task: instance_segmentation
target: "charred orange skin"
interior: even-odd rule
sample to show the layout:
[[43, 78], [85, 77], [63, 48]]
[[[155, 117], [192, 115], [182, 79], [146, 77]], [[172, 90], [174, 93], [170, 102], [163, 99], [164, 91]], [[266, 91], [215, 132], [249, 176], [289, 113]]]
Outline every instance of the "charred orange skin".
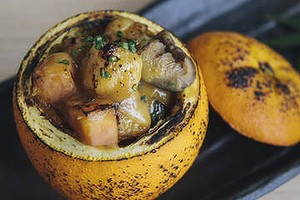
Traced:
[[188, 44], [188, 48], [200, 67], [203, 74], [210, 104], [232, 127], [242, 134], [255, 140], [265, 143], [282, 146], [288, 146], [296, 144], [300, 141], [300, 76], [292, 67], [290, 63], [272, 49], [252, 38], [233, 32], [211, 32], [200, 35], [191, 40]]
[[[170, 128], [172, 137], [166, 142], [143, 154], [131, 154], [128, 156], [120, 159], [98, 160], [91, 160], [88, 155], [83, 155], [86, 157], [76, 157], [70, 152], [65, 152], [56, 147], [55, 144], [47, 145], [47, 141], [43, 140], [33, 131], [28, 124], [28, 118], [24, 117], [24, 107], [19, 105], [23, 105], [18, 98], [20, 83], [16, 83], [13, 97], [14, 113], [16, 124], [22, 144], [30, 160], [35, 168], [41, 176], [47, 182], [56, 190], [68, 199], [76, 199], [80, 200], [85, 199], [152, 199], [156, 198], [177, 182], [191, 166], [198, 154], [205, 136], [208, 120], [208, 104], [205, 87], [203, 83], [203, 79], [200, 71], [196, 69], [196, 79], [192, 88], [191, 92], [186, 92], [184, 98], [189, 99], [189, 95], [197, 99], [196, 103], [189, 104], [193, 111], [193, 115], [184, 115], [191, 117], [186, 117], [183, 122]], [[95, 18], [114, 14], [126, 17], [135, 18], [139, 19], [136, 15], [115, 11], [100, 11], [78, 15], [54, 27], [43, 36], [31, 50], [32, 54], [36, 53], [37, 46], [45, 40], [49, 39], [59, 30], [77, 22], [88, 17]], [[139, 18], [143, 21], [154, 31], [160, 31], [162, 28], [143, 18]], [[22, 65], [28, 61], [27, 57]], [[181, 48], [183, 44], [179, 44]]]
[[159, 148], [144, 155], [122, 160], [108, 161], [89, 161], [73, 158], [57, 151], [46, 145], [30, 130], [24, 121], [14, 98], [14, 114], [20, 138], [27, 154], [36, 169], [43, 178], [47, 182], [60, 193], [70, 199], [154, 199], [163, 193], [179, 180], [190, 167], [199, 153], [199, 149], [202, 144], [206, 132], [208, 107], [204, 90], [201, 94], [202, 100], [195, 111], [194, 115], [189, 122], [176, 137]]

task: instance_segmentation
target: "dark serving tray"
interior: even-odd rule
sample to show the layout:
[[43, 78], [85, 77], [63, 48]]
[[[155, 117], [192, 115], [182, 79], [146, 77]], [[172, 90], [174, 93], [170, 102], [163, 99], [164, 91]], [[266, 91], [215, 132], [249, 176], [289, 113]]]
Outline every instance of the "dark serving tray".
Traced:
[[[239, 135], [224, 122], [217, 113], [210, 109], [210, 121], [206, 139], [198, 157], [192, 167], [176, 185], [158, 199], [170, 199], [256, 199], [276, 188], [300, 173], [300, 145], [288, 148], [276, 147], [255, 142]], [[161, 24], [173, 32], [185, 42], [199, 33], [215, 30], [225, 30], [236, 31], [262, 39], [272, 36], [276, 31], [276, 23], [267, 20], [266, 15], [283, 16], [300, 15], [300, 4], [298, 0], [234, 0], [230, 1], [224, 0], [166, 0], [155, 3], [139, 13]], [[38, 176], [24, 152], [18, 137], [13, 118], [11, 96], [14, 78], [10, 79], [0, 83], [0, 125], [1, 129], [0, 140], [0, 199], [11, 200], [27, 199], [62, 200], [63, 198], [54, 191]]]

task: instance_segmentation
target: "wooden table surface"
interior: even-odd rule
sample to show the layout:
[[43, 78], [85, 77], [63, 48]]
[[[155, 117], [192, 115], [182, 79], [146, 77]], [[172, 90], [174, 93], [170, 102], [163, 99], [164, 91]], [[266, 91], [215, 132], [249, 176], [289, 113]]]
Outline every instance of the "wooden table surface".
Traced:
[[[15, 74], [22, 58], [31, 46], [39, 37], [42, 34], [56, 23], [68, 17], [81, 12], [104, 9], [116, 9], [134, 12], [150, 4], [153, 0], [145, 0], [141, 1], [133, 0], [53, 0], [49, 1], [29, 0], [8, 0], [10, 1], [1, 0], [0, 5], [0, 81], [4, 80]], [[300, 175], [273, 191], [260, 199], [283, 199], [287, 200], [294, 199], [300, 199]]]

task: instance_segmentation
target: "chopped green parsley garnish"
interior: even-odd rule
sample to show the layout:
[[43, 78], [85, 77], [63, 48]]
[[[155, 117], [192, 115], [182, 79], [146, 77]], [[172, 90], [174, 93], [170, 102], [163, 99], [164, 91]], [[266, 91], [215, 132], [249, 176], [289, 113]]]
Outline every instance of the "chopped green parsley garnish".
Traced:
[[148, 99], [146, 95], [142, 95], [144, 96], [141, 96], [141, 100], [145, 102], [147, 102]]
[[70, 65], [70, 61], [65, 59], [61, 60], [60, 59], [57, 63], [61, 64]]
[[108, 61], [111, 62], [117, 62], [121, 59], [119, 57], [115, 56], [110, 56], [109, 58], [108, 56]]
[[132, 53], [136, 53], [137, 51], [137, 44], [135, 40], [129, 40], [128, 44], [128, 48]]
[[129, 40], [128, 42], [124, 42], [122, 41], [118, 43], [118, 47], [119, 46], [132, 52], [132, 53], [136, 53], [137, 51], [137, 44], [135, 40]]
[[93, 43], [94, 41], [94, 37], [90, 36], [89, 36], [84, 40], [89, 43]]
[[96, 49], [99, 50], [103, 48], [107, 43], [107, 38], [103, 35], [96, 35], [95, 37], [92, 36], [88, 36], [85, 40], [85, 42], [89, 43], [94, 44]]
[[96, 36], [94, 41], [95, 43], [95, 48], [98, 50], [102, 49], [107, 43], [107, 40], [105, 36], [96, 35], [98, 36]]
[[110, 78], [111, 77], [110, 73], [105, 70], [104, 68], [100, 68], [100, 76], [103, 78]]
[[120, 47], [128, 50], [129, 48], [129, 46], [127, 42], [119, 42], [119, 44], [118, 44]]
[[117, 35], [119, 38], [123, 38], [124, 36], [122, 31], [117, 31]]

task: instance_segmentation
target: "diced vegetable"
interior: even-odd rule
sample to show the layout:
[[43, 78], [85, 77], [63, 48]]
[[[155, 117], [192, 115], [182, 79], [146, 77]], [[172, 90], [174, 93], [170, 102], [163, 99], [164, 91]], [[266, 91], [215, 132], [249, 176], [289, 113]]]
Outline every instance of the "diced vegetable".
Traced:
[[40, 62], [37, 67], [33, 74], [34, 90], [35, 94], [44, 102], [51, 105], [56, 103], [68, 97], [73, 94], [76, 90], [75, 85], [73, 78], [74, 68], [75, 68], [74, 63], [71, 57], [66, 53], [56, 53], [49, 56], [45, 59]]
[[97, 146], [116, 146], [118, 143], [118, 129], [114, 106], [113, 104], [106, 104], [106, 102], [96, 101], [88, 103], [84, 103], [80, 102], [73, 102], [69, 103], [66, 107], [67, 119], [70, 125], [75, 132], [78, 139], [83, 143], [88, 145]]

